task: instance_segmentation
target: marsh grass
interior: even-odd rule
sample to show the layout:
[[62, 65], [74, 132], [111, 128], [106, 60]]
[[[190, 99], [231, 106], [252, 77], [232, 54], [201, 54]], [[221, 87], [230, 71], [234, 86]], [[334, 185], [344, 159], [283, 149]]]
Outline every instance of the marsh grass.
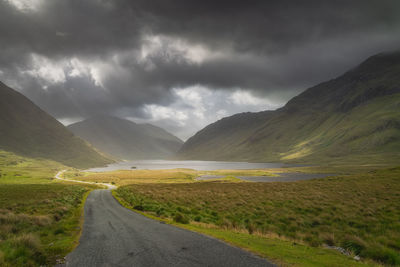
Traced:
[[63, 258], [77, 243], [80, 231], [82, 210], [84, 199], [88, 192], [95, 187], [88, 185], [76, 185], [69, 183], [61, 183], [53, 179], [56, 172], [65, 166], [46, 160], [24, 158], [11, 153], [0, 151], [0, 266], [16, 267], [21, 266], [51, 266], [55, 264], [57, 259]]
[[[218, 178], [217, 181], [230, 182], [245, 182], [242, 180], [235, 178], [235, 176], [278, 176], [280, 172], [289, 172], [293, 170], [289, 169], [267, 169], [245, 170], [225, 170], [203, 171], [199, 171], [191, 169], [167, 169], [163, 170], [126, 170], [106, 172], [101, 173], [83, 172], [72, 170], [65, 173], [66, 178], [86, 181], [110, 183], [121, 185], [151, 183], [183, 183], [202, 182], [195, 179], [202, 175], [208, 175], [225, 176], [222, 178]], [[293, 171], [301, 171], [297, 169]]]
[[61, 258], [74, 247], [78, 235], [80, 230], [80, 221], [82, 200], [89, 189], [81, 186], [57, 184], [35, 184], [9, 185], [0, 185], [0, 250], [3, 256], [4, 266], [33, 266], [53, 264], [57, 258]]
[[193, 170], [187, 169], [174, 169], [172, 170], [126, 170], [109, 172], [99, 173], [85, 173], [73, 172], [72, 174], [67, 172], [65, 176], [73, 179], [80, 180], [95, 182], [100, 182], [113, 183], [119, 185], [133, 184], [142, 183], [184, 183], [193, 182], [197, 176], [197, 172]]
[[298, 182], [284, 183], [223, 183], [217, 182], [158, 184], [136, 184], [121, 187], [114, 193], [132, 208], [140, 202], [143, 212], [162, 218], [171, 219], [180, 214], [189, 220], [192, 225], [211, 225], [217, 229], [239, 232], [246, 232], [251, 235], [275, 236], [283, 240], [289, 240], [313, 247], [320, 247], [324, 244], [343, 247], [354, 255], [388, 265], [400, 265], [400, 167], [358, 174]]

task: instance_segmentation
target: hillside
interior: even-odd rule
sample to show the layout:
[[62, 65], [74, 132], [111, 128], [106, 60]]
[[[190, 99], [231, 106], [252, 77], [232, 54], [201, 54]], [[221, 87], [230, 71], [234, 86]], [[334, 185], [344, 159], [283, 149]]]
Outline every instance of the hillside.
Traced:
[[67, 126], [71, 131], [111, 156], [121, 159], [160, 159], [169, 157], [179, 150], [183, 143], [180, 139], [169, 133], [163, 129], [149, 124], [137, 124], [128, 120], [123, 119], [106, 115], [101, 115]]
[[97, 152], [85, 142], [74, 135], [55, 119], [38, 107], [26, 97], [10, 88], [0, 82], [0, 149], [16, 153], [24, 156], [33, 157], [39, 157], [54, 160], [70, 166], [82, 168], [103, 165], [111, 161]]
[[274, 111], [255, 113], [242, 113], [218, 121], [201, 130], [187, 141], [178, 153], [178, 158], [186, 159], [256, 161], [326, 162], [345, 161], [349, 163], [353, 161], [372, 162], [400, 162], [400, 52], [378, 54], [371, 57], [360, 65], [337, 78], [320, 84], [307, 90], [290, 100], [284, 107]]

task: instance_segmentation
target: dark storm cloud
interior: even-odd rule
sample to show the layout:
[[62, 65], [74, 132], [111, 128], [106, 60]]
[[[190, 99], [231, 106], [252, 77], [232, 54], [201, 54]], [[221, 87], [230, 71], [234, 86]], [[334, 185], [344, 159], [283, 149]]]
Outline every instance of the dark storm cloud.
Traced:
[[[167, 106], [177, 100], [171, 89], [199, 85], [215, 90], [235, 91], [239, 88], [251, 91], [256, 96], [280, 98], [284, 100], [309, 86], [340, 74], [372, 54], [385, 50], [398, 49], [400, 41], [400, 0], [351, 1], [340, 0], [276, 1], [240, 1], [136, 0], [132, 1], [110, 0], [48, 0], [0, 0], [0, 79], [15, 87], [58, 118], [85, 116], [101, 112], [124, 114], [141, 117], [149, 116], [143, 110], [143, 104], [156, 104]], [[15, 2], [28, 4], [26, 9], [17, 8]]]
[[131, 9], [124, 10], [121, 5], [115, 7], [112, 1], [98, 1], [94, 0], [84, 1], [73, 0], [69, 1], [41, 1], [38, 10], [22, 12], [14, 7], [8, 0], [1, 0], [0, 5], [0, 24], [1, 40], [0, 47], [9, 51], [38, 53], [52, 57], [57, 57], [77, 55], [88, 56], [94, 55], [98, 56], [116, 49], [128, 48], [136, 45], [138, 38], [138, 32], [141, 28]]
[[399, 14], [400, 5], [398, 1], [387, 0], [379, 1], [312, 0], [302, 1], [285, 0], [279, 1], [230, 1], [226, 0], [212, 1], [187, 1], [183, 0], [167, 1], [160, 0], [156, 1], [149, 1], [141, 0], [140, 4], [142, 9], [150, 14], [148, 23], [154, 32], [173, 34], [186, 37], [201, 42], [219, 45], [220, 44], [231, 43], [240, 51], [280, 51], [309, 42], [317, 41], [328, 38], [340, 37], [366, 31], [379, 31], [393, 29], [398, 30]]

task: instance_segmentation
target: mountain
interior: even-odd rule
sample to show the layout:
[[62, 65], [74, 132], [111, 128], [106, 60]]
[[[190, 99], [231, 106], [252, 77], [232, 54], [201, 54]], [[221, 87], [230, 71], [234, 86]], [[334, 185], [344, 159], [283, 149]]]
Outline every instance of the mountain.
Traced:
[[283, 107], [274, 111], [267, 111], [256, 113], [243, 113], [224, 118], [206, 127], [197, 133], [186, 142], [178, 153], [178, 159], [257, 161], [325, 162], [329, 163], [341, 161], [352, 162], [384, 162], [391, 161], [400, 162], [400, 52], [378, 54], [371, 57], [360, 65], [337, 78], [320, 84], [308, 89], [292, 99]]
[[21, 94], [0, 82], [0, 149], [16, 153], [24, 156], [33, 157], [39, 157], [54, 160], [70, 166], [82, 168], [98, 166], [111, 162], [111, 160], [105, 157], [95, 150], [87, 143], [81, 139], [75, 136], [58, 121], [42, 110], [27, 98]]
[[69, 129], [74, 133], [108, 154], [120, 159], [160, 159], [169, 157], [177, 152], [183, 144], [183, 141], [163, 129], [150, 124], [137, 124], [131, 121], [107, 115], [93, 117], [85, 120], [68, 126]]

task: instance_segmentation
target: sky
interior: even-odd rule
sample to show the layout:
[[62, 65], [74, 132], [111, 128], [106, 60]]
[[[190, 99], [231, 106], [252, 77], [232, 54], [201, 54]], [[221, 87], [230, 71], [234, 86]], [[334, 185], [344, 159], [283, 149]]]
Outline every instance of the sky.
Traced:
[[375, 54], [400, 48], [400, 1], [396, 0], [281, 0], [277, 1], [261, 0], [236, 1], [229, 0], [0, 0], [0, 80], [28, 97], [43, 109], [66, 125], [99, 114], [108, 114], [126, 118], [139, 123], [150, 123], [162, 127], [185, 140], [210, 123], [239, 112], [271, 110], [281, 107], [291, 98], [309, 87], [338, 76]]

